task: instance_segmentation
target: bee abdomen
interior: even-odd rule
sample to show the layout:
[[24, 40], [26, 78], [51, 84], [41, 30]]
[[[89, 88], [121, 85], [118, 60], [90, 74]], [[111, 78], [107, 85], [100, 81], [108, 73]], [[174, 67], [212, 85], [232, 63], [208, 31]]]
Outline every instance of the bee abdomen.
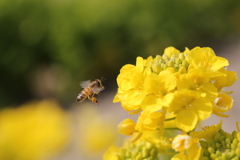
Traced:
[[86, 98], [88, 95], [88, 93], [84, 90], [82, 91], [78, 94], [78, 95], [76, 99], [77, 102], [81, 102], [86, 99]]

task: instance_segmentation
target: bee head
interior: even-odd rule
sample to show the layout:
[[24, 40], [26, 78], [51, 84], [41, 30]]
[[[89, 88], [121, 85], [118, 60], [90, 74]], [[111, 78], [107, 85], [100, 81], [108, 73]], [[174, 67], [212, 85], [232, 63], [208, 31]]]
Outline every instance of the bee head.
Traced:
[[101, 80], [99, 79], [94, 80], [96, 81], [98, 86], [102, 86], [102, 81], [106, 80], [105, 79], [104, 80], [102, 76]]

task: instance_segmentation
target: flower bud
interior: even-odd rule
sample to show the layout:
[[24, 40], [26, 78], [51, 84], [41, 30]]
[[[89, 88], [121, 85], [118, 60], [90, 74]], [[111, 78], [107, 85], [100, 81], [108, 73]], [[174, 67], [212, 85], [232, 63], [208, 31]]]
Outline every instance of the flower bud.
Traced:
[[118, 127], [118, 132], [124, 135], [131, 135], [135, 132], [136, 132], [135, 128], [136, 124], [133, 120], [128, 118], [129, 119], [126, 119], [119, 124]]

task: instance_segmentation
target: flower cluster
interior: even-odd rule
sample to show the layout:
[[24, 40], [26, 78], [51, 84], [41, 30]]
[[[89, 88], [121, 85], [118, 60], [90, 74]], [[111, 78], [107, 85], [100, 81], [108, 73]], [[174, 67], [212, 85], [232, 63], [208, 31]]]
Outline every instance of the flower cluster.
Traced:
[[68, 124], [70, 119], [65, 113], [64, 111], [60, 109], [60, 105], [54, 100], [45, 100], [41, 101], [36, 101], [27, 103], [22, 105], [17, 108], [7, 108], [0, 111], [0, 132], [1, 136], [0, 141], [0, 160], [11, 160], [15, 159], [20, 160], [32, 160], [45, 159], [50, 157], [62, 151], [70, 141], [70, 135], [69, 128]]
[[[205, 155], [213, 155], [212, 152], [207, 153], [205, 148], [200, 145], [206, 143], [199, 140], [203, 137], [199, 137], [197, 132], [194, 132], [198, 123], [208, 118], [213, 114], [222, 117], [229, 117], [224, 113], [232, 109], [233, 101], [229, 92], [223, 91], [224, 87], [231, 86], [237, 79], [236, 73], [232, 71], [228, 71], [226, 67], [229, 65], [228, 61], [224, 58], [217, 56], [211, 48], [205, 47], [196, 47], [190, 50], [187, 47], [183, 53], [173, 47], [167, 47], [162, 56], [158, 55], [154, 58], [151, 56], [146, 59], [137, 56], [136, 65], [127, 64], [122, 67], [117, 78], [118, 91], [114, 98], [113, 102], [121, 102], [123, 109], [131, 114], [139, 114], [137, 122], [129, 118], [124, 120], [119, 124], [118, 129], [119, 133], [126, 135], [131, 135], [135, 136], [131, 143], [138, 143], [143, 135], [148, 132], [158, 132], [160, 137], [166, 136], [166, 131], [170, 129], [177, 129], [182, 131], [182, 134], [176, 136], [170, 139], [172, 145], [171, 148], [175, 151], [172, 160], [199, 159]], [[122, 148], [120, 151], [114, 148], [114, 156], [118, 155], [116, 159], [127, 159], [122, 157]], [[207, 129], [200, 135], [206, 134], [206, 138], [211, 134], [207, 135], [211, 130]], [[157, 157], [148, 159], [159, 159]], [[159, 150], [159, 153], [166, 153]]]
[[207, 119], [212, 113], [222, 117], [228, 117], [223, 113], [231, 109], [233, 103], [232, 99], [229, 95], [230, 92], [224, 92], [221, 88], [230, 86], [237, 80], [236, 73], [232, 71], [228, 71], [225, 67], [229, 65], [227, 60], [221, 57], [216, 56], [214, 52], [211, 48], [203, 48], [197, 47], [191, 50], [187, 49], [183, 53], [172, 47], [170, 47], [165, 49], [163, 56], [158, 55], [154, 58], [150, 56], [146, 59], [139, 57], [137, 57], [136, 65], [127, 64], [121, 68], [120, 73], [117, 78], [118, 92], [114, 98], [114, 102], [121, 102], [123, 108], [132, 114], [139, 113], [140, 115], [137, 123], [131, 122], [128, 120], [130, 124], [126, 125], [126, 119], [121, 123], [119, 129], [121, 133], [127, 133], [127, 135], [134, 132], [142, 132], [148, 130], [162, 129], [164, 120], [167, 119], [169, 114], [175, 118], [176, 127], [186, 132], [192, 131], [196, 126], [198, 122]]

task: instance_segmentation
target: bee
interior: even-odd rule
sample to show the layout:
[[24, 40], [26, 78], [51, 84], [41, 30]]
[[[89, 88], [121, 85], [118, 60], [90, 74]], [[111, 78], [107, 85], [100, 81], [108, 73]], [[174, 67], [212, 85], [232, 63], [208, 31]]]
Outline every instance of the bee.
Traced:
[[88, 96], [88, 99], [95, 103], [99, 104], [98, 100], [94, 97], [95, 94], [99, 95], [99, 94], [103, 89], [104, 91], [104, 86], [102, 84], [102, 80], [96, 79], [96, 80], [91, 82], [90, 80], [86, 81], [84, 81], [80, 84], [82, 88], [84, 88], [78, 95], [76, 99], [77, 102], [81, 102], [85, 100]]

